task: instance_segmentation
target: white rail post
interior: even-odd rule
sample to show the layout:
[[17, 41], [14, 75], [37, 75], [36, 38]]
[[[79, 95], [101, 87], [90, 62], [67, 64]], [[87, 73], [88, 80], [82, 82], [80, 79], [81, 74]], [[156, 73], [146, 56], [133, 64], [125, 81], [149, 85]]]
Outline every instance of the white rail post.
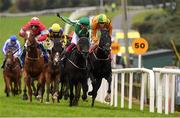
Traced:
[[169, 80], [168, 76], [169, 78], [168, 74], [165, 74], [165, 114], [168, 114], [169, 112], [169, 106], [168, 108], [169, 104]]
[[144, 85], [146, 74], [147, 73], [142, 73], [141, 86], [141, 92], [140, 105], [140, 110], [143, 111], [144, 105]]
[[172, 76], [172, 88], [171, 101], [171, 113], [174, 113], [174, 104], [175, 100], [174, 102], [175, 96], [175, 77], [176, 77], [174, 73]]
[[157, 106], [157, 111], [158, 113], [162, 113], [162, 74], [158, 72], [157, 73], [157, 79], [156, 77], [157, 81], [157, 85], [158, 83], [157, 88], [157, 98], [156, 102]]
[[110, 105], [112, 106], [114, 104], [114, 100], [113, 97], [115, 97], [114, 93], [115, 89], [114, 91], [115, 88], [114, 87], [115, 81], [114, 83], [115, 79], [115, 74], [112, 74], [112, 78], [111, 87], [111, 98]]
[[118, 103], [118, 74], [115, 74], [115, 81], [114, 79], [115, 86], [114, 90], [115, 89], [114, 91], [114, 95], [115, 95], [114, 99], [115, 103], [114, 101], [114, 106], [117, 107]]
[[132, 95], [133, 89], [132, 91], [133, 87], [133, 72], [130, 72], [130, 76], [129, 85], [129, 106], [128, 104], [129, 109], [132, 109]]
[[121, 108], [124, 108], [124, 83], [125, 75], [124, 71], [121, 75]]
[[154, 86], [154, 81], [155, 83], [154, 78], [154, 72], [152, 70], [150, 71], [149, 72], [150, 86], [149, 90], [150, 92], [150, 104], [149, 108], [150, 106], [149, 110], [150, 112], [154, 112], [154, 99], [155, 95], [154, 97], [155, 92], [153, 91], [155, 91]]

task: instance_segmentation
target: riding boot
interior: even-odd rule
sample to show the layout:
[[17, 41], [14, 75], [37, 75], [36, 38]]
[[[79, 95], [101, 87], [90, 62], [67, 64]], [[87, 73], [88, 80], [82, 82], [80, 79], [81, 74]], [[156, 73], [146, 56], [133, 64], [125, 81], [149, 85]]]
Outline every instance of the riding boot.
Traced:
[[93, 45], [92, 43], [89, 49], [89, 53], [92, 53], [98, 46], [98, 45], [94, 43]]
[[20, 66], [21, 70], [23, 67], [23, 66], [20, 59], [18, 57], [18, 62]]
[[21, 64], [22, 67], [24, 67], [25, 58], [26, 54], [26, 50], [24, 49], [23, 48], [23, 52], [20, 57], [22, 63]]
[[47, 64], [48, 62], [48, 56], [47, 52], [42, 44], [40, 44], [38, 45], [41, 50], [42, 50], [44, 58], [45, 63]]
[[4, 68], [6, 62], [6, 58], [5, 60], [4, 58], [3, 63], [1, 67], [2, 68]]
[[60, 61], [62, 69], [63, 70], [64, 70], [65, 64], [68, 57], [68, 53], [67, 55], [68, 52], [64, 51], [66, 52], [63, 52], [63, 56]]

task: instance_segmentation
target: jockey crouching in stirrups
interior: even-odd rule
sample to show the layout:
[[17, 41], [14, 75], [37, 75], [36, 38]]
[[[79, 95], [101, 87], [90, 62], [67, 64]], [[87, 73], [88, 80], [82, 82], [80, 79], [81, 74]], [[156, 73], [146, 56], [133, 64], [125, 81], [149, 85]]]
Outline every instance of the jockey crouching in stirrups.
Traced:
[[66, 46], [67, 42], [66, 35], [64, 35], [64, 31], [60, 26], [59, 24], [55, 23], [47, 30], [49, 31], [48, 35], [48, 39], [44, 42], [46, 42], [46, 45], [50, 54], [52, 46], [51, 43], [51, 39], [53, 41], [55, 39], [59, 39], [59, 40], [61, 43], [63, 48]]
[[99, 40], [101, 35], [101, 31], [103, 30], [107, 30], [109, 31], [109, 35], [112, 36], [112, 23], [105, 14], [100, 14], [98, 15], [93, 17], [91, 25], [92, 31], [91, 35], [92, 43], [90, 48], [90, 52], [92, 52], [97, 46], [98, 48]]
[[79, 39], [79, 38], [84, 37], [88, 37], [89, 39], [89, 31], [90, 27], [89, 23], [90, 25], [89, 18], [87, 17], [82, 17], [78, 20], [74, 21], [72, 21], [69, 19], [64, 17], [60, 17], [63, 21], [75, 27], [75, 33], [74, 33], [72, 38], [71, 43], [65, 50], [63, 53], [64, 53], [63, 58], [61, 60], [63, 68], [65, 65], [64, 65], [66, 60], [70, 55], [74, 47], [76, 46]]
[[[46, 40], [48, 33], [48, 31], [47, 31], [45, 26], [40, 22], [39, 18], [35, 17], [33, 17], [28, 23], [21, 28], [19, 35], [24, 38], [25, 34], [26, 31], [28, 30], [32, 30], [34, 35], [35, 35], [35, 39], [37, 39], [38, 44], [38, 48], [40, 48], [42, 50], [44, 58], [46, 65], [48, 62], [48, 57], [47, 52], [44, 48], [41, 42], [45, 40]], [[26, 54], [25, 47], [21, 56], [22, 63], [24, 67], [25, 56]]]
[[[5, 56], [7, 53], [8, 49], [12, 49], [12, 50], [14, 53], [13, 57], [14, 56], [16, 59], [17, 57], [21, 68], [22, 68], [21, 62], [19, 58], [22, 52], [20, 44], [16, 36], [14, 35], [12, 36], [8, 39], [6, 41], [3, 46], [3, 49], [2, 49]], [[6, 62], [6, 58], [5, 58], [1, 67], [2, 68], [4, 68]]]

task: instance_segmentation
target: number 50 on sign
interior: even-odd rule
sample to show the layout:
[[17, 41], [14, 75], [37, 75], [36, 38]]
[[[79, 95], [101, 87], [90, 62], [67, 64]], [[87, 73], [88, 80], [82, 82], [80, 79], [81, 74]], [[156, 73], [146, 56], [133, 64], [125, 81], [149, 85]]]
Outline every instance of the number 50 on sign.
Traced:
[[136, 38], [138, 39], [134, 39], [132, 43], [132, 47], [136, 55], [137, 54], [144, 54], [148, 49], [148, 43], [145, 39], [141, 38]]

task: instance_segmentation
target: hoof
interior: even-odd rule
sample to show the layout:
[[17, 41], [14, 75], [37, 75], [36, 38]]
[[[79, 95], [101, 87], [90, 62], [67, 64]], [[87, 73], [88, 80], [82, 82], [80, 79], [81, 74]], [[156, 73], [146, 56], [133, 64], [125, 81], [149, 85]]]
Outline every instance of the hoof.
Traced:
[[87, 95], [82, 95], [82, 99], [84, 102], [87, 98]]
[[58, 92], [54, 93], [53, 98], [55, 100], [59, 99], [58, 98], [58, 93], [56, 93]]
[[36, 100], [40, 101], [41, 100], [41, 96], [39, 94], [37, 97], [36, 95]]
[[110, 102], [111, 100], [110, 94], [108, 94], [105, 98], [105, 102]]
[[23, 95], [23, 99], [22, 97], [23, 100], [28, 100], [28, 96], [27, 95]]
[[45, 104], [50, 104], [50, 102], [45, 102]]
[[92, 96], [93, 95], [92, 92], [93, 91], [87, 93], [89, 94], [87, 95]]

